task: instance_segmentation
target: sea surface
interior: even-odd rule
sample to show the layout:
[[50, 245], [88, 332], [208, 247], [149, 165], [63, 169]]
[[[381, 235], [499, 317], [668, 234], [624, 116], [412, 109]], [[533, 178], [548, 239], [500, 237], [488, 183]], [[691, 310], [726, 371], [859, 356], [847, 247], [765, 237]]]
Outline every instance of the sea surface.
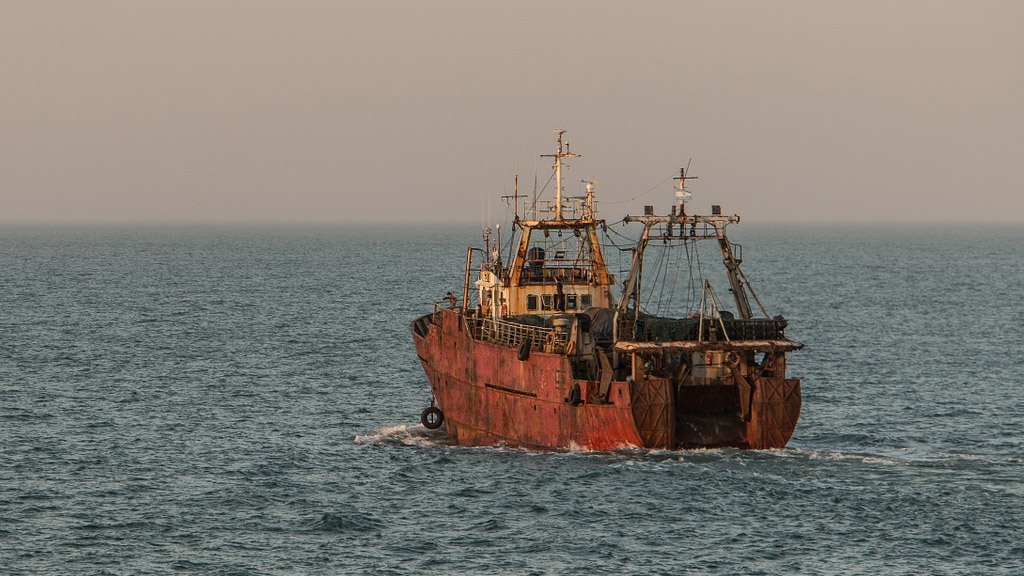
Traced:
[[476, 227], [201, 227], [0, 227], [0, 574], [200, 574], [221, 575], [376, 574], [1015, 575], [1024, 574], [1024, 227], [979, 225], [789, 226], [744, 224], [733, 229], [733, 239], [744, 244], [744, 269], [769, 311], [789, 318], [788, 336], [807, 345], [789, 358], [789, 372], [803, 380], [803, 414], [790, 445], [780, 450], [549, 452], [449, 446], [442, 431], [428, 432], [418, 422], [430, 395], [409, 334], [409, 323], [461, 283], [466, 245], [481, 245]]

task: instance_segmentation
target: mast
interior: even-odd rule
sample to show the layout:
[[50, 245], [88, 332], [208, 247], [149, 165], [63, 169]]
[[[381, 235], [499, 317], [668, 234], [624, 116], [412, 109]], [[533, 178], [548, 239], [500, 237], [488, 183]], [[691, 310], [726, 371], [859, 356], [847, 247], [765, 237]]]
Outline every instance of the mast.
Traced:
[[680, 168], [680, 176], [672, 178], [679, 181], [678, 187], [675, 191], [675, 195], [678, 211], [679, 216], [685, 216], [685, 203], [691, 199], [692, 195], [685, 187], [686, 180], [695, 179], [699, 178], [696, 176], [687, 176], [688, 163], [687, 168]]
[[551, 166], [555, 169], [556, 193], [555, 220], [562, 220], [562, 191], [561, 178], [562, 158], [578, 158], [582, 155], [570, 153], [568, 141], [563, 139], [563, 135], [567, 132], [564, 130], [556, 130], [557, 140], [557, 153], [553, 155], [542, 155], [542, 157], [551, 157], [555, 158], [555, 163]]

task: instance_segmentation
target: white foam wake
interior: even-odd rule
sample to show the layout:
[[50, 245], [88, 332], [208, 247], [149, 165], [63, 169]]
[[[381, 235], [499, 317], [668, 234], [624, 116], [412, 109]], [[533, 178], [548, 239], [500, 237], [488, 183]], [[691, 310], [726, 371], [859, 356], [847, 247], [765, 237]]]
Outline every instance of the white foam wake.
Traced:
[[409, 446], [422, 446], [443, 444], [446, 437], [444, 429], [429, 430], [420, 424], [401, 424], [390, 426], [385, 426], [372, 433], [354, 436], [355, 443], [364, 445], [383, 444]]

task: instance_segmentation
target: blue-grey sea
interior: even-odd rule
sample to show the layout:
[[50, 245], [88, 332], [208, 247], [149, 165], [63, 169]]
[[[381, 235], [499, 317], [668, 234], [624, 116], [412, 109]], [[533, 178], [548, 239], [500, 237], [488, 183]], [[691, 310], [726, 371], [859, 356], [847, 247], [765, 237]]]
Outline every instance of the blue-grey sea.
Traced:
[[769, 451], [708, 450], [541, 453], [513, 449], [453, 447], [418, 423], [430, 395], [409, 334], [409, 323], [461, 282], [466, 245], [480, 245], [476, 227], [369, 226], [0, 227], [0, 574], [418, 575], [423, 574], [965, 575], [1024, 575], [1024, 227], [979, 225], [743, 225], [731, 230], [743, 247], [744, 269], [768, 310], [790, 319], [787, 335], [807, 345], [789, 358], [789, 372], [803, 380], [803, 415], [788, 448]]

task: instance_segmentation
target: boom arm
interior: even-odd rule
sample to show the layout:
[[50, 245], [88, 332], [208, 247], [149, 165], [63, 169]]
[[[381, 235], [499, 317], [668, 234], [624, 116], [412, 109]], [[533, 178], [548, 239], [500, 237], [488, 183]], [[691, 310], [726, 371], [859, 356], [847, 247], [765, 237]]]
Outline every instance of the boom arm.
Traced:
[[[633, 257], [629, 273], [619, 302], [617, 306], [617, 313], [621, 314], [627, 309], [631, 294], [635, 292], [640, 279], [643, 256], [644, 251], [649, 240], [650, 227], [654, 224], [645, 222], [643, 232], [640, 239], [637, 244]], [[639, 312], [639, 301], [637, 304]]]
[[752, 312], [745, 288], [740, 276], [739, 264], [733, 254], [730, 242], [723, 232], [719, 239], [719, 244], [722, 254], [723, 262], [727, 272], [732, 292], [733, 292], [741, 319], [748, 319], [752, 318]]

